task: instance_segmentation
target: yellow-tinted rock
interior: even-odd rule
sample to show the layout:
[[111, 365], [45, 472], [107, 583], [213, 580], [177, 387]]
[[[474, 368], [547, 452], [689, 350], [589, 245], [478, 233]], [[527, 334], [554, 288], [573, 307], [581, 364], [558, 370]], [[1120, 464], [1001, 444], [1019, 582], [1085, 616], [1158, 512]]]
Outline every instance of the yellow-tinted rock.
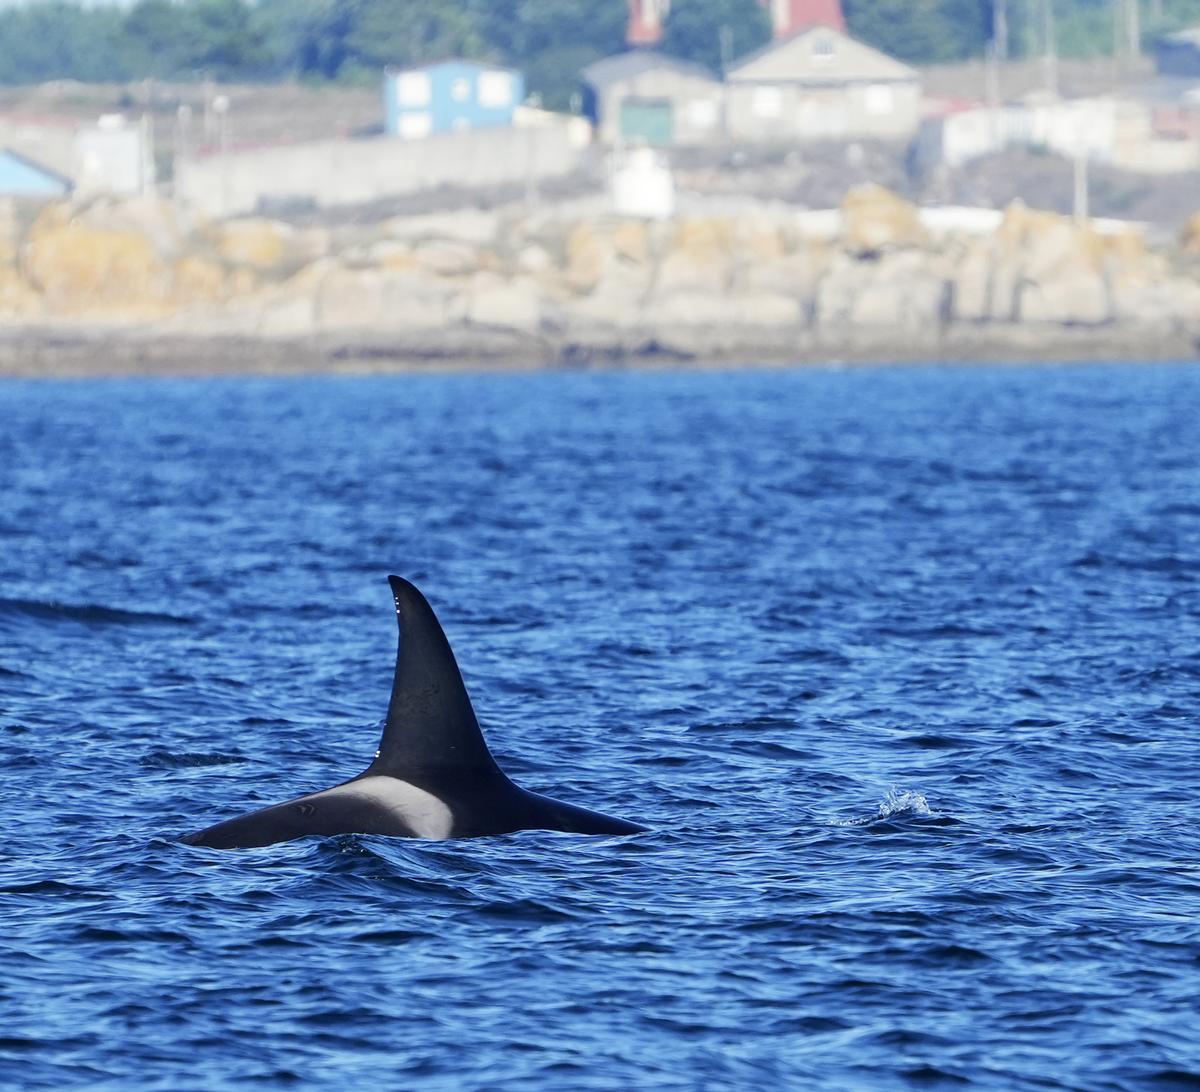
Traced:
[[443, 277], [456, 277], [467, 276], [479, 270], [481, 258], [478, 248], [471, 244], [451, 239], [431, 239], [419, 244], [415, 250], [415, 260], [422, 269]]
[[418, 264], [417, 259], [412, 247], [404, 243], [390, 240], [385, 240], [370, 248], [369, 254], [372, 265], [385, 270], [406, 270], [415, 268]]
[[160, 198], [147, 196], [126, 198], [99, 198], [70, 206], [71, 218], [77, 225], [94, 229], [139, 235], [146, 239], [160, 257], [169, 263], [183, 256], [187, 251], [189, 237], [193, 226], [191, 220], [178, 205]]
[[730, 220], [698, 219], [685, 219], [679, 223], [673, 243], [673, 253], [682, 257], [693, 257], [701, 261], [715, 261], [728, 256], [732, 249], [735, 226]]
[[1008, 252], [1023, 254], [1026, 275], [1035, 277], [1067, 271], [1074, 272], [1083, 269], [1098, 271], [1103, 264], [1104, 244], [1097, 232], [1088, 224], [1078, 224], [1070, 218], [1049, 212], [1030, 209], [1020, 202], [1015, 202], [1006, 209], [995, 237], [998, 244]]
[[1185, 250], [1192, 253], [1200, 253], [1200, 212], [1198, 212], [1186, 223], [1181, 239], [1182, 245]]
[[738, 257], [744, 259], [757, 262], [772, 262], [781, 259], [789, 252], [780, 231], [765, 225], [750, 225], [741, 235], [737, 242]]
[[908, 246], [919, 246], [928, 242], [928, 235], [920, 220], [917, 207], [883, 187], [873, 183], [856, 187], [846, 194], [841, 207], [843, 244], [851, 251], [857, 253], [868, 253]]
[[649, 240], [646, 224], [641, 221], [626, 220], [617, 225], [613, 237], [613, 246], [617, 255], [626, 260], [638, 263], [647, 262], [650, 253]]
[[279, 266], [285, 260], [291, 229], [280, 223], [265, 219], [255, 218], [231, 221], [218, 225], [214, 230], [213, 244], [217, 254], [226, 261], [234, 265], [266, 270]]
[[728, 290], [732, 274], [732, 260], [734, 225], [731, 221], [708, 219], [687, 219], [678, 224], [669, 250], [659, 267], [655, 285], [656, 294], [665, 295], [676, 292], [719, 294]]
[[173, 273], [173, 294], [176, 301], [182, 304], [190, 304], [220, 300], [226, 295], [226, 272], [219, 263], [202, 257], [191, 255], [176, 262]]
[[18, 261], [21, 227], [15, 198], [0, 199], [0, 267], [15, 268]]
[[23, 270], [29, 282], [44, 296], [48, 308], [59, 313], [103, 313], [109, 311], [125, 313], [154, 313], [161, 310], [170, 294], [172, 276], [145, 236], [134, 233], [92, 228], [73, 222], [59, 206], [47, 210], [33, 227], [23, 253]]
[[13, 267], [0, 267], [0, 315], [9, 318], [29, 318], [41, 315], [44, 310], [43, 300], [33, 288], [23, 280]]
[[259, 288], [260, 284], [259, 279], [253, 270], [247, 267], [241, 267], [232, 271], [227, 282], [227, 293], [232, 299], [250, 294]]
[[27, 234], [27, 242], [34, 242], [46, 235], [52, 235], [71, 225], [73, 218], [73, 208], [67, 203], [53, 203], [45, 206], [31, 225]]
[[589, 222], [580, 222], [569, 232], [565, 243], [566, 281], [572, 289], [582, 292], [591, 291], [600, 280], [611, 251], [611, 245], [599, 235]]
[[830, 260], [828, 249], [822, 244], [812, 244], [773, 259], [739, 253], [740, 263], [734, 273], [732, 288], [735, 292], [756, 293], [780, 293], [805, 301], [811, 300], [814, 290]]
[[1150, 257], [1144, 234], [1138, 230], [1128, 228], [1111, 235], [1104, 236], [1101, 240], [1102, 250], [1109, 259], [1123, 266], [1140, 266]]

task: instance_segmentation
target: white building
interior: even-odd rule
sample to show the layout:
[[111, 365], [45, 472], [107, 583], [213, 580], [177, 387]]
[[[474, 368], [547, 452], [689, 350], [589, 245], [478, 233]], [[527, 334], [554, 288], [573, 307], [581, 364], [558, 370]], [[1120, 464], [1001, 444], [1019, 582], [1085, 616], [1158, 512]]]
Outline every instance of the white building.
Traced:
[[80, 196], [104, 194], [127, 196], [147, 193], [153, 190], [156, 177], [152, 137], [147, 119], [132, 123], [120, 114], [103, 115], [94, 126], [80, 127], [74, 136], [74, 167], [75, 193]]
[[727, 74], [729, 132], [736, 139], [769, 141], [886, 139], [909, 140], [917, 130], [920, 114], [920, 79], [917, 71], [835, 28], [817, 24], [781, 41], [776, 41], [736, 63]]
[[926, 167], [941, 164], [954, 169], [972, 160], [1013, 148], [1041, 149], [1068, 158], [1080, 158], [1147, 173], [1167, 173], [1200, 169], [1200, 142], [1187, 133], [1163, 135], [1154, 105], [1147, 101], [1105, 96], [1101, 97], [1005, 105], [993, 108], [981, 104], [938, 111], [922, 123], [917, 142], [917, 156]]

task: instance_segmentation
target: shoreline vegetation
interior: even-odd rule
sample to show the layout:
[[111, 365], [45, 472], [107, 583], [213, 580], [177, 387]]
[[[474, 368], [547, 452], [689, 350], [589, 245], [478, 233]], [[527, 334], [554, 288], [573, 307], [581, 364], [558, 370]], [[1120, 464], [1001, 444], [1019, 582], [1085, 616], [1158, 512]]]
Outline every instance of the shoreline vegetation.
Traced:
[[342, 373], [571, 367], [655, 367], [914, 362], [1189, 360], [1200, 358], [1200, 213], [1170, 245], [1151, 247], [1135, 225], [1082, 222], [1013, 204], [1001, 214], [978, 210], [921, 210], [886, 189], [868, 184], [849, 191], [839, 209], [813, 213], [780, 202], [701, 199], [685, 203], [672, 220], [652, 222], [614, 216], [600, 198], [404, 216], [369, 224], [299, 225], [258, 217], [207, 223], [159, 200], [50, 205], [8, 217], [0, 273], [0, 377]]

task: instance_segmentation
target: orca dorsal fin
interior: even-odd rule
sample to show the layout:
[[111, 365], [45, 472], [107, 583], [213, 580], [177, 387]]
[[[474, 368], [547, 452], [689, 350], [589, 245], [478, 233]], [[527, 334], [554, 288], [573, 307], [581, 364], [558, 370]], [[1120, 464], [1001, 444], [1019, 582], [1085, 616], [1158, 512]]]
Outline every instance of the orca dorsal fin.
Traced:
[[414, 773], [449, 769], [499, 771], [483, 737], [451, 647], [432, 608], [415, 585], [395, 575], [389, 576], [399, 627], [399, 642], [391, 698], [378, 754], [369, 772], [403, 778]]

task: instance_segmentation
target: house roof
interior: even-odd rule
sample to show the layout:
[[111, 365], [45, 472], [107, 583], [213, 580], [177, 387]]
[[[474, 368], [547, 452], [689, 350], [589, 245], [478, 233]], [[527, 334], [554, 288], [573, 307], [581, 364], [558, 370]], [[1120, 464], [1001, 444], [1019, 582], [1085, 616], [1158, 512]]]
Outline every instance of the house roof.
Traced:
[[49, 179], [62, 185], [68, 190], [73, 189], [75, 184], [72, 178], [8, 146], [2, 146], [0, 150], [0, 158], [8, 158], [44, 176]]
[[481, 61], [459, 57], [447, 57], [434, 61], [423, 64], [407, 66], [387, 66], [384, 73], [391, 76], [411, 72], [422, 72], [450, 66], [461, 66], [486, 71], [502, 71], [519, 75], [519, 70], [511, 68], [501, 64], [493, 64]]
[[637, 49], [602, 59], [582, 69], [583, 80], [594, 88], [601, 89], [615, 83], [635, 77], [645, 72], [665, 70], [694, 79], [717, 82], [713, 74], [702, 66], [675, 58], [655, 51]]
[[846, 26], [841, 0], [785, 0], [781, 3], [776, 0], [769, 3], [777, 37], [785, 37], [818, 24], [845, 32]]
[[[785, 39], [770, 43], [740, 59], [730, 68], [727, 77], [731, 82], [765, 82], [831, 84], [868, 80], [915, 80], [919, 78], [917, 70], [842, 32], [826, 26], [811, 26]], [[833, 39], [834, 50], [832, 54], [819, 53], [813, 46], [820, 39]]]

